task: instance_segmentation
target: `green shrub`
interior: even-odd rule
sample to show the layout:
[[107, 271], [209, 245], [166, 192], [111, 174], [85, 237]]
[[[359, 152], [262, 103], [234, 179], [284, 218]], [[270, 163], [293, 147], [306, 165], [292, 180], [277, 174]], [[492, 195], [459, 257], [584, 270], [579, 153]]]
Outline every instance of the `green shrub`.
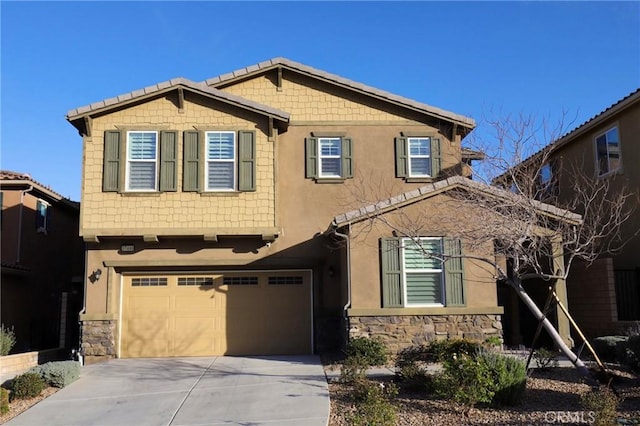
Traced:
[[490, 347], [490, 348], [497, 347], [501, 347], [502, 345], [502, 339], [498, 336], [490, 336], [483, 341], [484, 345]]
[[398, 392], [397, 388], [393, 383], [385, 385], [364, 379], [355, 383], [353, 395], [356, 403], [355, 411], [351, 413], [347, 416], [347, 421], [349, 425], [362, 426], [391, 426], [395, 425], [397, 413], [395, 406], [389, 401], [396, 397]]
[[340, 376], [340, 381], [347, 384], [356, 382], [360, 380], [364, 380], [366, 377], [366, 371], [369, 366], [368, 362], [362, 357], [357, 355], [353, 355], [347, 357], [344, 361], [341, 367]]
[[50, 385], [55, 387], [62, 388], [66, 386], [79, 378], [80, 372], [80, 364], [75, 361], [59, 361], [57, 362], [49, 362], [32, 368], [28, 372], [38, 374]]
[[602, 387], [596, 390], [593, 390], [581, 396], [581, 401], [584, 408], [587, 411], [593, 412], [594, 416], [594, 422], [591, 424], [598, 426], [607, 426], [617, 424], [617, 410], [620, 400], [608, 387]]
[[444, 362], [458, 356], [462, 355], [473, 356], [477, 351], [481, 349], [482, 345], [478, 342], [467, 339], [448, 339], [446, 340], [435, 340], [429, 343], [426, 348], [425, 360], [431, 362]]
[[4, 325], [0, 325], [0, 356], [8, 355], [15, 343], [15, 335], [12, 329], [7, 328], [6, 329]]
[[40, 375], [32, 373], [25, 373], [18, 376], [13, 379], [11, 385], [12, 391], [11, 395], [12, 399], [24, 399], [38, 396], [46, 388], [46, 383]]
[[523, 361], [491, 351], [479, 350], [476, 354], [455, 356], [443, 363], [444, 371], [433, 378], [433, 387], [436, 395], [467, 405], [514, 405], [520, 402], [526, 386], [526, 369]]
[[9, 394], [8, 390], [4, 388], [0, 388], [0, 414], [5, 414], [9, 412]]
[[354, 337], [349, 340], [345, 350], [347, 357], [357, 357], [369, 366], [378, 366], [385, 365], [388, 360], [386, 349], [384, 344], [380, 338]]
[[396, 374], [401, 381], [404, 387], [410, 390], [417, 391], [430, 391], [432, 377], [427, 372], [427, 364], [432, 357], [429, 352], [428, 346], [419, 345], [406, 348], [400, 351], [397, 355], [395, 364], [396, 370]]
[[544, 348], [540, 348], [535, 350], [533, 354], [533, 358], [535, 362], [537, 367], [542, 370], [548, 370], [551, 368], [556, 368], [560, 365], [556, 358], [557, 354], [555, 351]]
[[[624, 361], [624, 348], [628, 339], [628, 336], [603, 336], [593, 339], [592, 344], [599, 358], [604, 361], [609, 362]], [[623, 349], [621, 350], [617, 349], [622, 345]], [[618, 358], [622, 355], [622, 359]]]

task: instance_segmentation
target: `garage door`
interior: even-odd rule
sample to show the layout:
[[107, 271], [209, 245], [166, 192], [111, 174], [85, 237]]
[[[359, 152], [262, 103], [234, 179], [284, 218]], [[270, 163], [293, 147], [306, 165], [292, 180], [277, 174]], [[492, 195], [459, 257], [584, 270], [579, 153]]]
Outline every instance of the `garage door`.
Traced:
[[121, 328], [120, 333], [121, 357], [145, 357], [237, 355], [300, 354], [312, 353], [312, 316], [310, 275], [308, 271], [289, 272], [234, 273], [187, 275], [131, 275], [124, 278], [122, 295], [123, 299]]

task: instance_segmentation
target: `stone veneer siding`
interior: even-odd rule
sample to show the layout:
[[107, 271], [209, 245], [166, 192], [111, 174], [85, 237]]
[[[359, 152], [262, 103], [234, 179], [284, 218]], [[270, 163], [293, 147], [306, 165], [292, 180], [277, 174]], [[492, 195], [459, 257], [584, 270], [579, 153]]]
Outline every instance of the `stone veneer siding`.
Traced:
[[112, 320], [91, 320], [82, 322], [81, 350], [86, 363], [115, 358], [116, 354], [115, 349], [116, 321]]
[[427, 315], [405, 316], [365, 316], [349, 318], [349, 337], [356, 337], [362, 336], [371, 337], [380, 337], [386, 345], [389, 351], [394, 353], [409, 346], [424, 344], [429, 341], [453, 338], [466, 338], [478, 340], [483, 340], [492, 336], [503, 337], [501, 315], [482, 315]]

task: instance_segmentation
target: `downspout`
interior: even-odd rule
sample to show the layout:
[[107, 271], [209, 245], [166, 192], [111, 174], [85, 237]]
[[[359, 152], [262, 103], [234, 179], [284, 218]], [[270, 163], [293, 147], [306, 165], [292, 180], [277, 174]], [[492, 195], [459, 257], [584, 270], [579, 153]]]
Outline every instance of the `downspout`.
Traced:
[[16, 264], [20, 264], [21, 256], [21, 238], [22, 224], [23, 208], [24, 198], [25, 194], [33, 190], [34, 188], [32, 184], [28, 189], [21, 191], [20, 205], [19, 210], [18, 226], [17, 241], [16, 260]]
[[[343, 315], [347, 329], [346, 334], [348, 337], [348, 321], [347, 310], [351, 305], [351, 275], [350, 252], [350, 239], [348, 234], [341, 233], [334, 229], [333, 234], [342, 239], [346, 242], [347, 256], [347, 300], [343, 308]], [[348, 232], [350, 235], [351, 226], [349, 223], [348, 228]]]
[[83, 296], [83, 304], [81, 309], [78, 315], [78, 325], [80, 329], [79, 337], [79, 346], [76, 352], [76, 355], [81, 366], [85, 365], [84, 364], [84, 358], [82, 349], [81, 345], [82, 333], [82, 327], [80, 319], [81, 316], [86, 313], [87, 287], [87, 274], [88, 256], [87, 243], [84, 243], [84, 264], [83, 281], [84, 285]]

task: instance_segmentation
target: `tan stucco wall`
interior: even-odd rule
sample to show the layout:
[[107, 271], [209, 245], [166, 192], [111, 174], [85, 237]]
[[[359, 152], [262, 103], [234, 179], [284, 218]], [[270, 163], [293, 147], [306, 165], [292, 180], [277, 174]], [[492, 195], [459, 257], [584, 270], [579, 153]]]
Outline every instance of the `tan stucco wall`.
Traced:
[[[351, 261], [352, 287], [352, 305], [353, 310], [382, 308], [379, 238], [384, 237], [391, 237], [393, 228], [408, 231], [407, 223], [421, 226], [420, 236], [442, 237], [454, 234], [461, 229], [455, 229], [456, 222], [466, 221], [473, 216], [467, 207], [445, 195], [438, 195], [405, 208], [401, 215], [397, 213], [386, 214], [384, 218], [391, 226], [379, 221], [372, 226], [367, 222], [354, 225], [352, 231], [354, 238], [351, 243], [352, 251]], [[497, 304], [495, 269], [486, 263], [467, 258], [463, 260], [467, 309], [480, 308], [495, 308]], [[469, 241], [462, 240], [463, 255], [473, 254], [494, 261], [492, 243], [473, 250], [469, 249]], [[408, 308], [407, 313], [411, 310], [420, 308]]]
[[[103, 231], [121, 230], [126, 236], [128, 230], [141, 230], [176, 229], [217, 228], [249, 228], [274, 226], [273, 143], [269, 141], [266, 132], [266, 118], [235, 109], [188, 93], [183, 112], [179, 112], [177, 106], [170, 97], [162, 97], [93, 119], [92, 136], [84, 139], [84, 155], [81, 230], [82, 234], [99, 234]], [[135, 130], [136, 126], [149, 130], [155, 126], [160, 130], [178, 130], [178, 157], [177, 161], [178, 191], [174, 192], [137, 194], [102, 192], [104, 130], [122, 129]], [[234, 130], [256, 130], [257, 172], [256, 192], [200, 193], [182, 192], [182, 131], [198, 129]]]

